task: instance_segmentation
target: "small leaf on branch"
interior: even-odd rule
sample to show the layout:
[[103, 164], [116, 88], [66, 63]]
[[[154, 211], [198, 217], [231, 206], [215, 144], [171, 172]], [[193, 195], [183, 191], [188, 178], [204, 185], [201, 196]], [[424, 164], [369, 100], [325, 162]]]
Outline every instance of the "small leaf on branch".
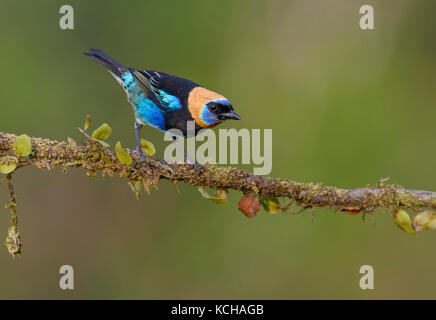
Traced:
[[7, 156], [0, 158], [0, 173], [3, 174], [8, 174], [14, 171], [16, 168], [18, 162], [17, 158], [8, 156]]
[[203, 186], [201, 186], [200, 185], [199, 190], [203, 197], [204, 197], [216, 203], [217, 204], [225, 204], [227, 203], [228, 191], [224, 189], [217, 189], [215, 192], [215, 196], [210, 196]]
[[264, 196], [261, 196], [260, 199], [259, 199], [264, 209], [270, 213], [277, 213], [278, 211], [281, 207], [277, 200], [272, 199]]
[[109, 143], [106, 142], [102, 140], [96, 139], [95, 138], [93, 139], [96, 143], [97, 142], [103, 146], [103, 147], [108, 148], [110, 147]]
[[121, 145], [120, 141], [118, 141], [115, 146], [116, 154], [119, 161], [123, 164], [127, 166], [130, 166], [133, 162], [132, 158], [131, 157]]
[[411, 220], [409, 214], [403, 210], [396, 210], [394, 213], [393, 218], [398, 227], [408, 234], [411, 235], [416, 235], [415, 231], [413, 230]]
[[5, 243], [8, 251], [14, 258], [15, 256], [16, 255], [21, 255], [22, 249], [22, 243], [20, 234], [17, 230], [16, 225], [11, 225], [8, 229], [8, 234]]
[[228, 200], [228, 191], [225, 189], [216, 189], [215, 193], [215, 197], [214, 202], [218, 204], [226, 204]]
[[19, 157], [25, 157], [31, 154], [32, 150], [30, 138], [26, 135], [24, 134], [17, 137], [16, 138], [13, 146], [14, 150], [18, 156]]
[[238, 209], [242, 212], [243, 212], [246, 217], [250, 218], [256, 216], [257, 213], [260, 207], [260, 203], [258, 197], [256, 196], [244, 196], [239, 200], [238, 205]]
[[436, 213], [432, 211], [428, 210], [429, 211], [424, 211], [415, 216], [413, 220], [413, 229], [417, 232], [423, 231], [426, 230], [435, 230], [436, 228]]
[[156, 152], [156, 150], [153, 144], [149, 141], [145, 139], [141, 139], [140, 142], [140, 146], [142, 151], [146, 154], [150, 156], [153, 156]]
[[84, 126], [84, 131], [86, 131], [89, 127], [91, 123], [92, 119], [92, 118], [89, 114], [88, 116], [87, 114], [86, 119]]
[[112, 131], [111, 127], [106, 123], [105, 123], [98, 127], [92, 134], [92, 138], [98, 140], [105, 140], [111, 135]]
[[0, 164], [0, 173], [4, 174], [8, 174], [12, 172], [16, 169], [16, 163], [13, 163], [9, 164]]

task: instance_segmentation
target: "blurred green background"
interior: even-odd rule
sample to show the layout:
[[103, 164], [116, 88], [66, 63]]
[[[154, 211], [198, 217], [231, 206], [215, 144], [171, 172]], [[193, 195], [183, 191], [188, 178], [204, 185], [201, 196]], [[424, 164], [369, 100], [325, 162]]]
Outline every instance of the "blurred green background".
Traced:
[[[435, 159], [436, 39], [435, 1], [392, 0], [204, 1], [22, 1], [2, 0], [0, 14], [0, 66], [2, 71], [0, 131], [64, 140], [68, 137], [84, 141], [77, 127], [82, 125], [87, 114], [93, 115], [93, 127], [106, 121], [114, 128], [110, 143], [121, 140], [125, 147], [134, 147], [133, 114], [122, 89], [102, 67], [81, 53], [91, 47], [102, 49], [126, 65], [163, 71], [189, 78], [229, 97], [244, 121], [225, 123], [221, 128], [273, 128], [273, 176], [350, 188], [375, 184], [382, 177], [391, 177], [390, 182], [412, 188], [436, 191]], [[436, 298], [434, 244], [436, 233], [422, 233], [412, 238], [396, 228], [388, 212], [377, 211], [376, 227], [371, 228], [371, 220], [323, 209], [316, 210], [315, 222], [311, 223], [310, 211], [297, 216], [260, 212], [256, 218], [248, 219], [236, 208], [241, 193], [231, 192], [227, 206], [218, 206], [202, 197], [195, 187], [179, 184], [181, 195], [169, 182], [161, 181], [159, 189], [137, 201], [125, 181], [117, 178], [88, 178], [83, 170], [71, 169], [64, 176], [59, 169], [49, 173], [26, 167], [14, 175], [24, 247], [23, 257], [13, 260], [4, 246], [0, 251], [0, 298], [28, 298], [238, 299], [275, 299]], [[65, 292], [59, 288], [59, 267], [65, 264], [73, 265], [75, 272], [75, 290]], [[364, 31], [359, 28], [359, 7], [364, 4], [374, 5], [376, 29]], [[59, 9], [62, 4], [71, 4], [75, 11], [75, 29], [67, 32], [59, 28]], [[359, 267], [365, 264], [373, 265], [375, 272], [375, 290], [362, 291], [359, 286]], [[155, 143], [161, 157], [166, 144], [160, 132], [145, 128], [142, 135]], [[5, 239], [9, 215], [5, 208], [0, 216], [0, 238]], [[5, 184], [0, 186], [0, 203], [8, 203]]]

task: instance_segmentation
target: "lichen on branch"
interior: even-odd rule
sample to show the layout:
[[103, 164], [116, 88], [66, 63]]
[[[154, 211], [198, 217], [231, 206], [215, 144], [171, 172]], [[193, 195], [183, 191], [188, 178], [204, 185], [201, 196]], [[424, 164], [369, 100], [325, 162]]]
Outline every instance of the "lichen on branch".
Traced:
[[[85, 169], [87, 176], [95, 176], [99, 171], [103, 175], [118, 176], [129, 180], [129, 184], [137, 195], [144, 189], [148, 192], [152, 187], [157, 186], [160, 179], [164, 179], [175, 182], [181, 182], [204, 188], [210, 187], [218, 190], [218, 194], [227, 196], [225, 190], [231, 189], [240, 191], [246, 196], [259, 198], [263, 206], [272, 213], [280, 210], [287, 212], [291, 204], [306, 208], [325, 207], [353, 214], [373, 212], [377, 208], [385, 208], [393, 212], [400, 209], [407, 209], [418, 211], [424, 208], [436, 209], [436, 193], [429, 191], [411, 190], [381, 181], [372, 187], [352, 189], [343, 189], [318, 183], [303, 183], [290, 180], [252, 175], [247, 171], [229, 167], [220, 167], [208, 164], [204, 165], [197, 165], [174, 163], [170, 164], [163, 160], [149, 157], [143, 161], [135, 151], [126, 151], [132, 159], [132, 165], [123, 164], [118, 158], [117, 154], [103, 144], [89, 137], [84, 143], [79, 144], [70, 138], [62, 142], [36, 137], [30, 138], [31, 146], [31, 153], [25, 157], [19, 157], [14, 150], [14, 143], [17, 136], [10, 133], [0, 132], [0, 168], [14, 165], [15, 171], [28, 166], [32, 166], [44, 170], [51, 170], [56, 167], [67, 168], [71, 167]], [[288, 199], [289, 204], [285, 206], [278, 205], [278, 198]], [[252, 215], [252, 207], [248, 216], [254, 216], [259, 207], [256, 201], [247, 201], [247, 203], [256, 203], [256, 212]], [[210, 197], [216, 202], [217, 197]]]
[[230, 167], [218, 167], [214, 165], [196, 165], [175, 163], [171, 164], [159, 159], [151, 158], [142, 161], [134, 151], [128, 152], [134, 161], [131, 166], [122, 165], [113, 151], [89, 140], [82, 144], [78, 144], [71, 139], [65, 142], [39, 138], [31, 138], [32, 154], [28, 157], [18, 159], [11, 154], [16, 135], [8, 133], [0, 132], [0, 164], [9, 164], [12, 157], [17, 163], [17, 170], [23, 167], [32, 166], [45, 170], [50, 170], [58, 166], [65, 168], [72, 167], [84, 169], [88, 176], [93, 176], [100, 171], [103, 175], [116, 176], [134, 181], [139, 181], [149, 186], [155, 185], [162, 179], [182, 182], [197, 186], [237, 190], [246, 193], [252, 193], [270, 198], [288, 198], [296, 201], [298, 205], [313, 207], [326, 207], [344, 211], [361, 211], [372, 212], [376, 207], [391, 209], [399, 208], [417, 210], [424, 208], [436, 209], [436, 192], [412, 190], [381, 182], [372, 187], [352, 189], [342, 189], [324, 185], [320, 183], [303, 183], [287, 180], [253, 175], [246, 171]]

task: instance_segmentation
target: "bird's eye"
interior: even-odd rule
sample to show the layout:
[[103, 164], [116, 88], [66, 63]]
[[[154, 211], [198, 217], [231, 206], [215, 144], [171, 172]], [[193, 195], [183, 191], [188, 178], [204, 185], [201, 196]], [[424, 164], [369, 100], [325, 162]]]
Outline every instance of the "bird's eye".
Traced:
[[214, 104], [210, 104], [209, 106], [209, 110], [213, 112], [217, 110], [217, 106]]

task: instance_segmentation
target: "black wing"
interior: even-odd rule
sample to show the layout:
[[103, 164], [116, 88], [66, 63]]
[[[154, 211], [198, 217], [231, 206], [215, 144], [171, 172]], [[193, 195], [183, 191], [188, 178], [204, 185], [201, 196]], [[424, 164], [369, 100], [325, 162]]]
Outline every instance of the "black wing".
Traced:
[[161, 109], [168, 112], [168, 105], [163, 99], [160, 93], [160, 84], [159, 82], [162, 76], [156, 72], [148, 72], [144, 70], [137, 70], [132, 68], [128, 68], [133, 77], [136, 83], [142, 92], [150, 99]]

